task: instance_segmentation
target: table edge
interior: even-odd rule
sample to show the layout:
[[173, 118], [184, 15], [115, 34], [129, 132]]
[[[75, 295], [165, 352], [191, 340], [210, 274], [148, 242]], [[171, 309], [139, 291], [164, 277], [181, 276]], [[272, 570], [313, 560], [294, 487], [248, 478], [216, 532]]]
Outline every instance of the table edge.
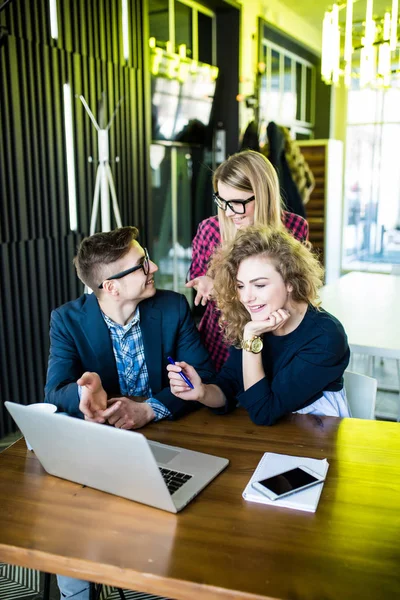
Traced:
[[[95, 563], [82, 559], [58, 557], [45, 552], [33, 549], [27, 549], [0, 543], [0, 561], [6, 563], [45, 572], [53, 573], [103, 584], [163, 596], [169, 596], [177, 600], [185, 600], [189, 597], [204, 600], [280, 600], [276, 597], [260, 595], [194, 582], [171, 578], [106, 564]], [[42, 570], [45, 563], [45, 571]]]

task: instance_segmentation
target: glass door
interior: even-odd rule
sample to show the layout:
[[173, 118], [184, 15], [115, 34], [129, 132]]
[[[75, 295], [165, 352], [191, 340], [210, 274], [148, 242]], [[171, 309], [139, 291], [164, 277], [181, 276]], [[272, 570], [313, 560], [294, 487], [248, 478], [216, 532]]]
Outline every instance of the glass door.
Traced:
[[156, 277], [157, 284], [160, 288], [173, 290], [185, 295], [190, 303], [193, 293], [185, 287], [186, 279], [191, 260], [192, 220], [191, 188], [192, 182], [192, 157], [187, 148], [181, 147], [152, 144], [150, 149], [152, 178], [152, 192], [153, 204], [152, 227], [153, 231], [152, 258], [159, 267]]
[[185, 295], [189, 303], [193, 304], [193, 291], [185, 287], [191, 260], [191, 244], [199, 221], [212, 214], [211, 191], [207, 194], [211, 181], [211, 172], [207, 167], [212, 149], [212, 109], [218, 70], [215, 66], [216, 58], [216, 18], [214, 12], [193, 0], [156, 0], [149, 3], [152, 101], [152, 144], [150, 150], [152, 184], [150, 242], [152, 257], [159, 267], [156, 279], [159, 288], [174, 290]]

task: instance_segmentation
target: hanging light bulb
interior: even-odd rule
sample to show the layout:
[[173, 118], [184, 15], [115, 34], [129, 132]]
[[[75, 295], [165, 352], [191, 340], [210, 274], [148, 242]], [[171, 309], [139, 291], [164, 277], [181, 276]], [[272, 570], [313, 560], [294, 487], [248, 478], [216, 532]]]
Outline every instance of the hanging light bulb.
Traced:
[[344, 81], [346, 88], [349, 88], [351, 85], [351, 63], [347, 63], [345, 64], [344, 75]]
[[390, 41], [390, 50], [395, 51], [397, 46], [397, 42], [398, 36], [397, 37], [398, 19], [398, 0], [392, 0], [391, 24]]
[[390, 84], [391, 66], [391, 54], [389, 40], [390, 42], [391, 24], [391, 17], [389, 12], [386, 12], [384, 17], [383, 34], [383, 43], [379, 46], [378, 55], [378, 67], [377, 72], [381, 79], [380, 84], [387, 88]]
[[[360, 44], [360, 32], [361, 22], [354, 18], [354, 5], [361, 0], [349, 0], [341, 5], [333, 4], [331, 11], [326, 11], [323, 20], [322, 43], [321, 78], [326, 83], [336, 85], [339, 81], [340, 75], [344, 75], [344, 84], [350, 88], [352, 77], [357, 76], [357, 69], [359, 65], [359, 77], [361, 87], [370, 86], [389, 86], [393, 75], [398, 69], [392, 67], [397, 58], [396, 50], [399, 39], [397, 33], [399, 16], [398, 11], [398, 0], [392, 0], [391, 12], [387, 11], [384, 16], [374, 18], [374, 5], [373, 0], [364, 0], [366, 9], [362, 35]], [[346, 8], [345, 24], [339, 25], [339, 11]], [[340, 43], [342, 34], [344, 38], [343, 49]]]
[[371, 83], [375, 79], [376, 59], [376, 49], [374, 45], [375, 40], [376, 26], [373, 16], [373, 0], [367, 0], [365, 23], [365, 33], [362, 39], [362, 45], [360, 63], [360, 86], [364, 87]]
[[340, 67], [340, 39], [339, 16], [339, 6], [335, 3], [332, 8], [332, 74], [332, 81], [335, 85], [339, 83]]
[[360, 60], [360, 86], [364, 87], [372, 83], [375, 78], [376, 72], [376, 48], [374, 44], [375, 32], [375, 22], [372, 18], [368, 24], [368, 29], [366, 24], [366, 33], [362, 40], [362, 44]]
[[351, 67], [353, 48], [352, 32], [353, 20], [353, 0], [349, 0], [346, 7], [346, 15], [345, 36], [344, 59], [345, 59], [344, 80], [346, 87], [350, 87], [351, 83]]
[[323, 80], [328, 84], [332, 83], [332, 42], [331, 44], [332, 36], [332, 15], [331, 11], [326, 11], [324, 17], [323, 23], [322, 40], [321, 74]]

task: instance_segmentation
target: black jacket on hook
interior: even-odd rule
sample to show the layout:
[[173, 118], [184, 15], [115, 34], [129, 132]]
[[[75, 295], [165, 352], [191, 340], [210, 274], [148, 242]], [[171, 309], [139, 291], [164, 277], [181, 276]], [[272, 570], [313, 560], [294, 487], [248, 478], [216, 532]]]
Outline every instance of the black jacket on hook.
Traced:
[[267, 127], [267, 132], [269, 144], [269, 154], [268, 158], [276, 169], [279, 177], [282, 198], [285, 204], [285, 208], [288, 212], [292, 212], [306, 218], [305, 208], [299, 191], [293, 180], [285, 155], [285, 140], [284, 135], [280, 127], [274, 122], [270, 122]]
[[240, 146], [240, 150], [253, 150], [259, 152], [260, 150], [258, 135], [258, 126], [257, 122], [253, 119], [248, 125], [243, 135], [243, 138]]

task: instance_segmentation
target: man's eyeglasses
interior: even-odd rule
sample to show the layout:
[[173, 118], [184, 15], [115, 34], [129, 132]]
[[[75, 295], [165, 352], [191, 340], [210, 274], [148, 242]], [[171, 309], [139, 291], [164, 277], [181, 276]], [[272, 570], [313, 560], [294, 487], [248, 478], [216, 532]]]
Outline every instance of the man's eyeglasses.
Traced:
[[254, 195], [249, 198], [245, 200], [230, 200], [228, 201], [220, 197], [217, 192], [213, 192], [213, 198], [216, 205], [223, 210], [226, 211], [229, 206], [230, 210], [236, 214], [245, 214], [246, 210], [246, 205], [256, 199]]
[[[115, 275], [108, 277], [105, 281], [123, 278], [123, 277], [140, 269], [142, 269], [145, 275], [147, 276], [149, 272], [149, 264], [150, 260], [148, 252], [146, 248], [144, 248], [144, 255], [142, 263], [133, 267], [123, 271]], [[103, 289], [103, 281], [98, 287], [99, 289]]]

